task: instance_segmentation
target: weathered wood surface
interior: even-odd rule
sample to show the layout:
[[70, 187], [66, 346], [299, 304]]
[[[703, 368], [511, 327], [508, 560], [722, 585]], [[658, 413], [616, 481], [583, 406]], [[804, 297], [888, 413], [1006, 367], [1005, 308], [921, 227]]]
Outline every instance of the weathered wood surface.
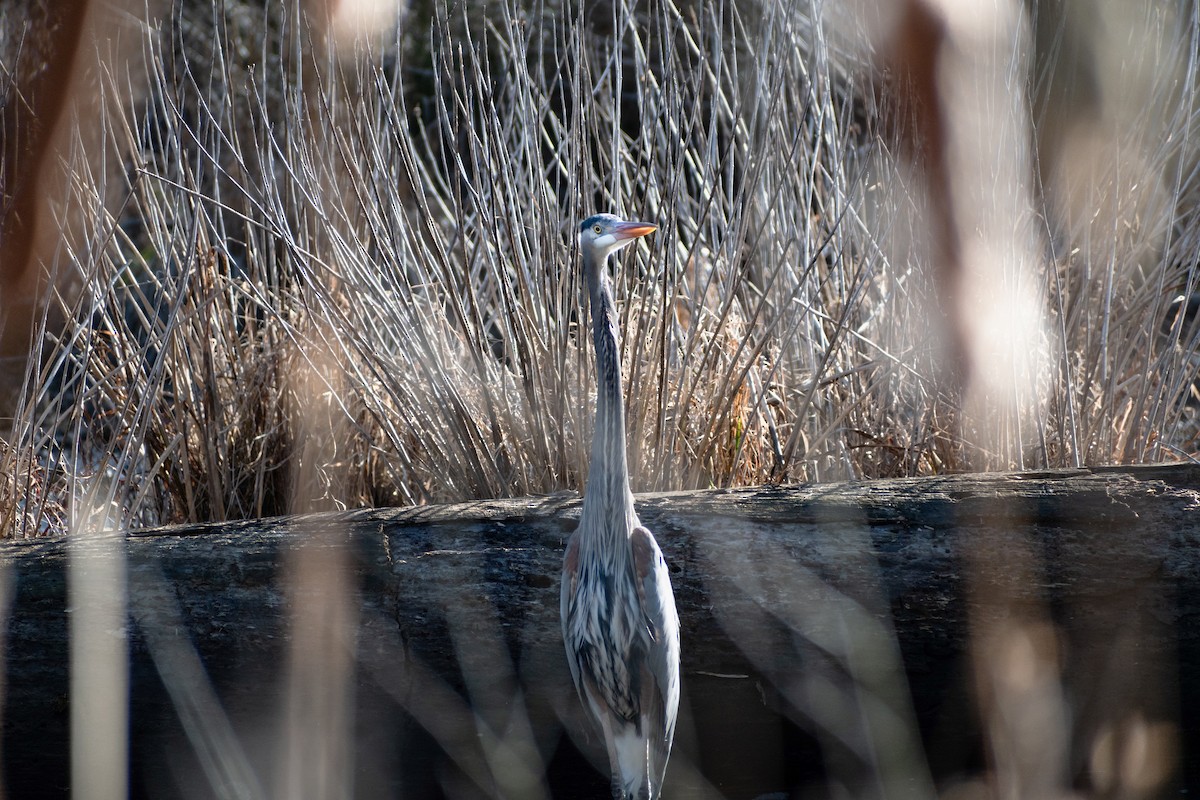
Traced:
[[[684, 700], [668, 795], [750, 797], [833, 781], [864, 797], [872, 784], [924, 786], [926, 764], [936, 785], [983, 773], [993, 755], [983, 737], [971, 643], [1016, 641], [985, 636], [1010, 624], [1054, 632], [1054, 687], [1070, 712], [1059, 778], [1085, 791], [1107, 780], [1095, 742], [1133, 718], [1174, 731], [1176, 770], [1154, 792], [1163, 796], [1197, 785], [1200, 744], [1200, 467], [1175, 465], [1008, 475], [985, 475], [643, 496], [638, 514], [655, 533], [670, 564], [682, 621]], [[198, 759], [177, 705], [205, 674], [264, 793], [274, 793], [288, 637], [288, 563], [299, 547], [349, 554], [357, 615], [354, 651], [354, 792], [363, 797], [496, 796], [514, 791], [493, 737], [534, 759], [553, 797], [603, 797], [606, 779], [586, 766], [574, 743], [581, 719], [563, 662], [558, 625], [558, 574], [564, 542], [579, 516], [578, 498], [555, 497], [135, 532], [126, 537], [131, 689], [131, 791], [136, 797], [215, 796], [213, 767]], [[10, 797], [67, 793], [69, 695], [64, 541], [6, 543], [0, 553], [12, 600], [5, 643], [4, 772]], [[173, 644], [193, 644], [204, 671], [184, 669]], [[594, 739], [577, 742], [589, 758], [597, 755]]]

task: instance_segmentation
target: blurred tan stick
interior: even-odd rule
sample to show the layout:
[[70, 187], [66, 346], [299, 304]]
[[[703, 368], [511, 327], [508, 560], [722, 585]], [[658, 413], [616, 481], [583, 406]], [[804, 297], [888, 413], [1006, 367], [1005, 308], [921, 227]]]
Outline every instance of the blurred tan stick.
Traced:
[[353, 761], [354, 649], [358, 625], [345, 550], [335, 532], [312, 532], [291, 558], [289, 568], [289, 592], [292, 631], [286, 677], [287, 687], [284, 716], [282, 773], [277, 797], [295, 799], [353, 797]]
[[[333, 526], [302, 530], [302, 538], [287, 565], [291, 636], [286, 671], [287, 688], [281, 740], [284, 748], [279, 796], [286, 799], [353, 797], [355, 647], [359, 622], [357, 592], [349, 562], [345, 532]], [[294, 402], [291, 411], [295, 445], [291, 507], [298, 513], [336, 508], [347, 469], [340, 459], [342, 445], [347, 436], [345, 416], [338, 401], [342, 371], [317, 330], [307, 340], [306, 352], [297, 353], [291, 386]]]
[[127, 644], [125, 543], [122, 531], [113, 528], [108, 506], [84, 508], [69, 538], [67, 586], [70, 615], [70, 708], [72, 797], [78, 800], [120, 800], [128, 796], [128, 738], [129, 670]]
[[947, 356], [953, 390], [960, 391], [970, 381], [972, 367], [959, 296], [963, 279], [963, 249], [953, 195], [949, 145], [949, 120], [939, 76], [949, 40], [946, 22], [926, 0], [903, 0], [893, 18], [891, 28], [877, 49], [876, 71], [882, 76], [878, 90], [885, 135], [923, 179], [929, 210], [929, 236], [932, 246], [933, 270], [938, 298], [949, 336]]
[[[72, 99], [72, 81], [80, 53], [86, 42], [89, 0], [63, 0], [55, 3], [40, 3], [38, 10], [46, 16], [28, 39], [32, 44], [22, 52], [15, 69], [12, 99], [3, 109], [0, 133], [0, 233], [5, 245], [0, 251], [0, 286], [6, 291], [5, 308], [13, 301], [7, 292], [28, 289], [30, 271], [34, 262], [37, 227], [46, 209], [48, 199], [43, 182], [43, 172], [57, 154], [56, 134]], [[6, 330], [2, 340], [7, 354], [13, 335]]]
[[989, 787], [996, 797], [1037, 799], [1063, 797], [1067, 790], [1067, 757], [1070, 738], [1070, 713], [1063, 691], [1059, 634], [1041, 603], [1029, 600], [1025, 587], [1038, 584], [1038, 563], [1023, 532], [1029, 521], [1013, 519], [1012, 532], [996, 529], [986, 541], [982, 537], [967, 549], [970, 599], [971, 657], [978, 705], [987, 745]]
[[[27, 0], [28, 17], [32, 22], [10, 78], [12, 84], [0, 115], [0, 318], [0, 358], [21, 362], [29, 354], [46, 269], [57, 243], [53, 209], [62, 202], [66, 187], [59, 164], [70, 142], [70, 109], [76, 101], [77, 77], [94, 34], [95, 15], [90, 13], [91, 0], [65, 0], [58, 2]], [[8, 393], [15, 387], [3, 386]]]
[[[20, 42], [0, 71], [0, 343], [0, 420], [14, 415], [28, 357], [42, 346], [34, 339], [42, 322], [47, 322], [47, 333], [57, 333], [63, 321], [58, 304], [50, 303], [46, 292], [52, 288], [72, 295], [80, 289], [66, 279], [59, 265], [86, 251], [94, 223], [78, 194], [77, 163], [86, 158], [86, 170], [116, 162], [106, 156], [105, 126], [94, 123], [104, 117], [100, 75], [118, 73], [125, 86], [134, 88], [137, 80], [125, 82], [130, 64], [140, 57], [141, 50], [119, 40], [131, 17], [123, 13], [134, 5], [134, 0], [16, 0], [3, 22], [20, 28], [8, 34]], [[149, 0], [136, 6], [157, 8], [160, 0]], [[122, 104], [132, 104], [133, 98], [121, 97]]]

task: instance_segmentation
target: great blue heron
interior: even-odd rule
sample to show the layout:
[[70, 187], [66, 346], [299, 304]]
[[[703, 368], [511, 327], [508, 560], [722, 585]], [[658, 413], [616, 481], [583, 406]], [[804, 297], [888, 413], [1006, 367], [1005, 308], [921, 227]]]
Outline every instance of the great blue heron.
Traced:
[[652, 799], [659, 796], [674, 734], [680, 689], [679, 658], [679, 622], [667, 568], [657, 542], [636, 516], [628, 474], [616, 317], [611, 281], [604, 267], [610, 254], [657, 229], [649, 223], [625, 221], [609, 213], [589, 217], [580, 226], [580, 249], [589, 293], [597, 376], [597, 406], [589, 475], [579, 525], [567, 544], [561, 586], [561, 618], [568, 662], [578, 693], [603, 734], [609, 756], [613, 795], [617, 800]]

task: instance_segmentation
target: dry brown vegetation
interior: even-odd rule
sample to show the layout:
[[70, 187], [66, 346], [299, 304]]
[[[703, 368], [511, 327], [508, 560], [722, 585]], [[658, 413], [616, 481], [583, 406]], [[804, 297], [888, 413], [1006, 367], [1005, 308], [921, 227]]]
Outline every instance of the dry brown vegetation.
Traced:
[[[874, 124], [870, 25], [835, 5], [821, 16], [808, 4], [615, 4], [594, 10], [503, 2], [477, 7], [413, 6], [396, 29], [335, 51], [298, 11], [281, 17], [247, 4], [187, 4], [122, 32], [144, 49], [145, 76], [110, 71], [96, 79], [109, 164], [88, 163], [97, 150], [79, 137], [69, 202], [88, 222], [89, 235], [65, 240], [53, 267], [60, 287], [44, 337], [44, 358], [32, 361], [4, 457], [14, 481], [57, 487], [44, 511], [5, 505], [11, 535], [57, 529], [52, 507], [90, 494], [132, 524], [253, 517], [313, 507], [424, 503], [578, 489], [586, 476], [592, 380], [573, 245], [574, 222], [598, 208], [650, 219], [661, 226], [646, 247], [623, 259], [617, 276], [635, 491], [1170, 459], [1196, 450], [1191, 397], [1198, 332], [1167, 314], [1171, 298], [1195, 290], [1194, 74], [1185, 58], [1196, 30], [1167, 6], [1104, 12], [1155, 40], [1123, 72], [1098, 55], [1090, 62], [1044, 30], [1079, 24], [1046, 11], [1030, 37], [1027, 18], [993, 19], [994, 60], [973, 56], [970, 37], [986, 35], [955, 19], [950, 98], [968, 281], [960, 299], [974, 326], [975, 381], [963, 389], [945, 377], [945, 337], [929, 275], [928, 208], [919, 177], [895, 157]], [[1091, 95], [1058, 77], [1086, 69]]]

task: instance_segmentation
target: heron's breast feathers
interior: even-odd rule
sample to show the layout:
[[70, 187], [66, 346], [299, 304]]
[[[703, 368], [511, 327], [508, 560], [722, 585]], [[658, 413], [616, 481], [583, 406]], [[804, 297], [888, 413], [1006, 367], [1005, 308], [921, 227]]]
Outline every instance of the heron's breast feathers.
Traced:
[[591, 565], [581, 564], [573, 597], [569, 599], [564, 629], [568, 652], [576, 657], [580, 677], [595, 695], [594, 699], [619, 718], [632, 722], [639, 717], [643, 665], [645, 661], [648, 634], [640, 623], [640, 612], [636, 590], [630, 582], [605, 573]]

